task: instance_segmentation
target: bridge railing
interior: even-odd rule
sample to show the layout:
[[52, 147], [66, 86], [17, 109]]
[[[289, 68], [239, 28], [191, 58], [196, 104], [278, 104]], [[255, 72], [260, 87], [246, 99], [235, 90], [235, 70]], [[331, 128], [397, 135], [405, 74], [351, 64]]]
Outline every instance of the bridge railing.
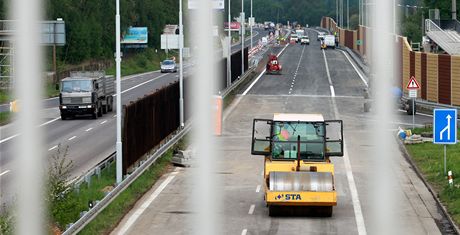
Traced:
[[460, 54], [460, 41], [452, 36], [441, 28], [436, 23], [429, 19], [425, 19], [425, 30], [428, 36], [433, 40], [442, 48], [448, 53], [452, 55], [459, 54]]

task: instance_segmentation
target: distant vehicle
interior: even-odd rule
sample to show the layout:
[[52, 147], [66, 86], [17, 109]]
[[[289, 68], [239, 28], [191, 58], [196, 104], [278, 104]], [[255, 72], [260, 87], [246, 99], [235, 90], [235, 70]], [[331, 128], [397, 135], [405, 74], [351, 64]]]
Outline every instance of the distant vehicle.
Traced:
[[323, 40], [325, 36], [325, 33], [323, 32], [319, 32], [317, 37], [317, 41]]
[[61, 119], [63, 120], [79, 115], [90, 114], [94, 120], [103, 115], [104, 114], [113, 110], [113, 96], [115, 92], [115, 80], [113, 76], [106, 76], [104, 71], [95, 71], [91, 72], [71, 72], [70, 77], [65, 78], [61, 81], [59, 98]]
[[327, 35], [324, 37], [324, 41], [326, 45], [326, 47], [330, 47], [334, 49], [336, 48], [335, 40], [335, 36], [333, 35]]
[[297, 34], [292, 34], [290, 37], [290, 41], [296, 43], [298, 42], [298, 38]]
[[310, 40], [308, 36], [305, 35], [301, 37], [300, 40], [301, 45], [307, 44], [308, 45], [310, 44]]
[[305, 35], [305, 31], [302, 29], [298, 29], [297, 28], [296, 33], [299, 38]]
[[175, 62], [176, 61], [170, 60], [164, 60], [164, 61], [160, 63], [160, 65], [161, 73], [172, 72], [177, 72], [177, 66]]
[[273, 54], [270, 54], [269, 57], [266, 67], [266, 73], [269, 74], [276, 74], [280, 75], [281, 73], [282, 68], [281, 64], [280, 64], [277, 56]]

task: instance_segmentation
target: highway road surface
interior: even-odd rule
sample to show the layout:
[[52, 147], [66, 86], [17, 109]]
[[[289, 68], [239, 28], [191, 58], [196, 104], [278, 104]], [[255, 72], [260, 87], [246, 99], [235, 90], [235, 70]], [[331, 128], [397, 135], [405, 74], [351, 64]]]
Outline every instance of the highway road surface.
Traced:
[[[72, 176], [77, 177], [83, 174], [92, 168], [98, 163], [115, 151], [116, 129], [116, 111], [104, 115], [96, 120], [91, 119], [89, 116], [65, 121], [60, 120], [60, 115], [58, 107], [59, 103], [57, 98], [44, 100], [44, 108], [41, 113], [42, 121], [41, 127], [45, 138], [42, 142], [47, 155], [50, 157], [58, 151], [58, 146], [61, 145], [61, 152], [68, 147], [68, 159], [72, 160], [74, 165]], [[17, 132], [18, 127], [14, 121], [13, 123], [0, 127], [0, 193], [1, 197], [0, 204], [4, 203], [9, 204], [13, 198], [12, 184], [15, 170], [13, 151], [15, 146], [16, 138], [20, 133]], [[178, 80], [179, 73], [163, 74], [157, 71], [142, 74], [129, 76], [123, 78], [121, 83], [122, 91], [122, 104], [126, 104], [169, 84]], [[258, 29], [253, 38], [255, 42], [267, 34], [264, 30]], [[240, 45], [234, 45], [234, 49], [242, 46]], [[185, 75], [188, 75], [188, 69], [185, 69]]]
[[[309, 30], [311, 41], [310, 46], [288, 45], [280, 58], [283, 69], [282, 75], [262, 75], [240, 93], [224, 114], [224, 126], [223, 135], [217, 138], [219, 145], [219, 152], [216, 156], [216, 176], [222, 183], [217, 190], [222, 197], [219, 216], [222, 223], [220, 234], [376, 234], [372, 227], [373, 206], [371, 192], [374, 188], [368, 176], [378, 167], [374, 163], [372, 149], [373, 143], [373, 125], [377, 125], [373, 119], [372, 114], [363, 112], [363, 104], [362, 91], [365, 86], [366, 77], [361, 78], [341, 50], [331, 50], [321, 51], [314, 32]], [[253, 118], [271, 118], [275, 112], [306, 113], [322, 113], [326, 119], [340, 119], [344, 120], [345, 152], [344, 158], [332, 158], [335, 165], [335, 182], [338, 194], [338, 203], [331, 218], [293, 217], [269, 217], [263, 198], [263, 157], [250, 155], [252, 123]], [[188, 234], [190, 230], [189, 224], [195, 213], [190, 209], [189, 200], [194, 183], [190, 181], [193, 168], [193, 164], [191, 168], [176, 168], [170, 173], [165, 175], [137, 204], [130, 213], [128, 213], [112, 234]], [[390, 152], [396, 156], [395, 161], [391, 163], [392, 171], [389, 175], [396, 183], [391, 193], [398, 199], [396, 205], [387, 205], [396, 208], [390, 216], [396, 221], [395, 228], [399, 229], [400, 234], [440, 234], [441, 231], [437, 224], [442, 218], [432, 196], [405, 159], [399, 148]], [[394, 128], [388, 131], [396, 131], [398, 126], [411, 126], [411, 117], [402, 112], [394, 110], [399, 120], [392, 122]], [[431, 116], [416, 115], [416, 125], [422, 125], [431, 121]]]

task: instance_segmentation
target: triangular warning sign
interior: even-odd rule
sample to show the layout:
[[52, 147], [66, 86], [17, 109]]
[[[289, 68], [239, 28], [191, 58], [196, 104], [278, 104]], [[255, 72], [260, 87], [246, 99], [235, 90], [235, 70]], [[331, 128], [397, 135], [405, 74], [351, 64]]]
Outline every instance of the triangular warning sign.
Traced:
[[420, 85], [419, 84], [415, 78], [416, 77], [412, 76], [409, 81], [406, 88], [410, 90], [416, 89], [420, 89]]

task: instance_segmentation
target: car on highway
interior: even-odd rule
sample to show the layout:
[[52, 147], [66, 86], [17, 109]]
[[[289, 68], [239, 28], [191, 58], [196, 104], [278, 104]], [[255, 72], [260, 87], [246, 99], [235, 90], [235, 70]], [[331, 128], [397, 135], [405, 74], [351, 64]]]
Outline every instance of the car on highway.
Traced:
[[324, 36], [324, 42], [326, 46], [326, 47], [330, 48], [328, 47], [335, 49], [336, 47], [335, 40], [335, 36], [333, 35], [328, 35]]
[[161, 73], [172, 72], [177, 72], [177, 66], [174, 60], [164, 60], [164, 61], [160, 63], [160, 65]]
[[290, 37], [290, 42], [293, 43], [297, 43], [299, 39], [298, 35], [296, 34], [292, 34]]
[[301, 45], [305, 45], [304, 44], [308, 45], [310, 44], [310, 40], [308, 36], [305, 35], [301, 37], [300, 40]]
[[317, 41], [324, 40], [325, 36], [325, 33], [323, 32], [318, 32]]

